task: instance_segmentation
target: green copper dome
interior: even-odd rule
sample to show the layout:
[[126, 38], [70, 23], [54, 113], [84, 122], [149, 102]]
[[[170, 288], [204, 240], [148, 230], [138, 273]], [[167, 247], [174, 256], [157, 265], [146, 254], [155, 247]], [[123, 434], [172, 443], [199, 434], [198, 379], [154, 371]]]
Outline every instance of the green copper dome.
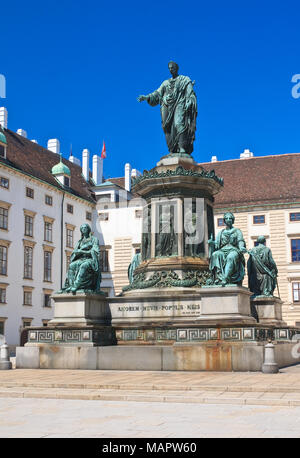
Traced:
[[6, 145], [7, 145], [7, 142], [6, 137], [3, 132], [0, 131], [0, 142]]
[[60, 162], [57, 164], [53, 166], [51, 173], [54, 175], [60, 175], [62, 174], [70, 176], [71, 174], [70, 169], [64, 164], [63, 163], [61, 158], [60, 157]]

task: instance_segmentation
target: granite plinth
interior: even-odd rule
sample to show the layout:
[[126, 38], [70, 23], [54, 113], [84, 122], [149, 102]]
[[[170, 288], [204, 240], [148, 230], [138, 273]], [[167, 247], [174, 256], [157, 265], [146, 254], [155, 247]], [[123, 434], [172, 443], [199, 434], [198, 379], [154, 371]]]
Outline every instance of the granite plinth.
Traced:
[[[118, 336], [122, 330], [139, 329], [141, 334], [147, 328], [149, 336], [152, 330], [160, 328], [169, 333], [176, 332], [176, 328], [183, 327], [187, 329], [219, 326], [224, 328], [232, 326], [248, 326], [256, 324], [256, 320], [251, 316], [250, 299], [251, 294], [248, 289], [236, 286], [221, 288], [148, 288], [144, 290], [135, 290], [126, 292], [122, 296], [110, 299], [110, 303], [112, 318], [112, 326], [116, 328]], [[137, 338], [138, 343], [144, 339]]]
[[107, 299], [103, 293], [77, 293], [76, 295], [70, 294], [55, 294], [53, 297], [55, 303], [54, 312], [54, 318], [48, 322], [47, 327], [30, 327], [28, 330], [28, 341], [25, 346], [55, 346], [59, 345], [70, 346], [94, 346], [113, 345], [115, 342], [114, 331], [111, 326], [111, 317], [109, 304]]
[[[16, 347], [16, 368], [67, 369], [107, 370], [178, 371], [260, 371], [264, 360], [264, 354], [265, 342], [244, 343], [224, 342], [207, 342], [194, 345], [152, 346], [112, 346], [88, 348], [80, 346], [75, 347], [57, 346], [33, 347]], [[279, 367], [285, 367], [298, 361], [292, 357], [292, 349], [296, 342], [275, 342], [275, 359]]]
[[54, 318], [47, 324], [50, 326], [57, 326], [61, 325], [66, 326], [109, 325], [110, 321], [111, 318], [109, 305], [107, 299], [103, 293], [78, 293], [74, 295], [70, 293], [65, 293], [63, 294], [56, 294], [52, 296], [55, 302], [54, 313]]
[[201, 288], [201, 314], [197, 320], [222, 325], [226, 324], [231, 325], [236, 323], [249, 325], [250, 324], [255, 324], [256, 322], [255, 318], [251, 315], [250, 297], [252, 293], [247, 288], [232, 285], [234, 286], [216, 287], [207, 287]]
[[276, 326], [286, 326], [286, 323], [282, 319], [282, 301], [278, 297], [270, 296], [258, 296], [251, 299], [251, 302], [255, 308], [257, 313], [258, 322], [264, 324], [268, 324]]

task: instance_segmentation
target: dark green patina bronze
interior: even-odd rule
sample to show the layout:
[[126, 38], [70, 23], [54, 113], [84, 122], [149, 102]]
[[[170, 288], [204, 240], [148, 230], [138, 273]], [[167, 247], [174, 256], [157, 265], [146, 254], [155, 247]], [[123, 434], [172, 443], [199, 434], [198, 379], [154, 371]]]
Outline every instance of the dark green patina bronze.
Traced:
[[203, 178], [211, 178], [222, 186], [225, 184], [223, 178], [217, 176], [214, 170], [207, 171], [203, 169], [199, 172], [193, 170], [189, 170], [180, 165], [174, 170], [169, 170], [161, 172], [155, 171], [151, 172], [147, 171], [144, 171], [143, 175], [132, 179], [132, 187], [141, 182], [145, 180], [152, 179], [166, 178], [172, 176], [172, 177], [179, 176], [189, 176]]
[[211, 273], [211, 278], [208, 280], [207, 285], [223, 286], [235, 284], [236, 285], [242, 285], [245, 273], [245, 264], [244, 253], [247, 252], [245, 242], [241, 230], [233, 227], [234, 219], [235, 221], [234, 215], [230, 212], [224, 213], [224, 220], [226, 227], [218, 233], [215, 242], [212, 237], [208, 241], [210, 252], [209, 254], [210, 260], [209, 268]]
[[128, 275], [129, 283], [132, 284], [133, 282], [134, 276], [134, 272], [136, 268], [140, 265], [141, 261], [141, 255], [140, 253], [136, 253], [133, 258], [129, 266], [128, 267]]
[[174, 62], [169, 62], [168, 66], [172, 77], [164, 81], [158, 89], [147, 95], [140, 95], [137, 100], [141, 102], [145, 100], [152, 106], [160, 105], [162, 125], [169, 151], [171, 155], [190, 156], [193, 151], [193, 144], [195, 137], [197, 110], [197, 102], [195, 93], [193, 87], [194, 84], [188, 76], [178, 75], [179, 65]]
[[196, 286], [200, 287], [204, 285], [207, 281], [210, 275], [209, 271], [198, 271], [193, 270], [185, 271], [181, 279], [175, 271], [158, 271], [153, 274], [147, 280], [144, 272], [134, 275], [134, 279], [132, 283], [123, 287], [123, 292], [136, 289], [143, 289], [155, 287], [155, 288], [176, 287], [192, 287]]
[[252, 249], [248, 251], [249, 257], [247, 265], [248, 275], [248, 283], [250, 291], [253, 292], [254, 296], [272, 296], [276, 286], [278, 270], [270, 249], [264, 245], [266, 241], [264, 236], [259, 236], [257, 240], [258, 245]]
[[95, 293], [100, 292], [101, 274], [99, 262], [100, 249], [99, 248], [99, 242], [97, 238], [91, 235], [91, 228], [87, 223], [80, 226], [81, 238], [77, 243], [71, 255], [68, 271], [64, 286], [59, 293], [63, 293], [70, 292], [74, 294], [77, 292], [84, 292]]
[[159, 205], [159, 229], [156, 235], [155, 256], [158, 257], [165, 257], [174, 256], [178, 254], [178, 236], [175, 232], [174, 207], [170, 205]]

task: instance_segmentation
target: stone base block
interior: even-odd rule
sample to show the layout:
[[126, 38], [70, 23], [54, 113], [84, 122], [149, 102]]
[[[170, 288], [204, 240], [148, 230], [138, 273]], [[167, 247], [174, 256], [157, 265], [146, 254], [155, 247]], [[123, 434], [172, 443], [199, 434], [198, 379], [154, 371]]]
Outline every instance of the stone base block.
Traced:
[[107, 299], [103, 293], [92, 294], [80, 293], [74, 295], [70, 293], [66, 294], [56, 294], [52, 296], [55, 302], [54, 317], [47, 325], [54, 326], [62, 325], [65, 326], [73, 325], [80, 326], [85, 326], [93, 324], [104, 325], [110, 324], [111, 317], [109, 305]]
[[236, 286], [227, 286], [225, 287], [205, 287], [201, 288], [201, 314], [196, 320], [200, 322], [211, 322], [224, 325], [237, 323], [246, 324], [256, 323], [255, 319], [251, 314], [250, 299], [251, 293], [247, 288]]
[[[64, 369], [127, 370], [174, 371], [261, 371], [264, 360], [264, 342], [235, 343], [231, 342], [207, 342], [194, 345], [186, 345], [178, 344], [171, 346], [114, 346], [87, 348], [82, 346], [70, 347], [53, 345], [36, 347], [17, 347], [16, 356], [16, 368]], [[283, 367], [297, 363], [292, 354], [292, 349], [295, 343], [289, 342], [277, 342], [275, 346], [275, 360], [279, 367]]]
[[98, 325], [90, 326], [64, 326], [59, 326], [35, 327], [30, 327], [28, 330], [28, 342], [24, 345], [29, 346], [53, 345], [76, 346], [99, 346], [112, 345], [116, 343], [114, 329], [110, 326], [96, 326]]
[[277, 326], [288, 326], [282, 319], [282, 302], [279, 298], [272, 296], [269, 297], [265, 296], [258, 296], [250, 300], [252, 304], [255, 308], [257, 313], [258, 322], [262, 324], [267, 324]]
[[125, 327], [147, 327], [151, 322], [154, 327], [157, 323], [161, 326], [166, 325], [173, 327], [190, 323], [192, 325], [198, 324], [212, 326], [220, 325], [224, 327], [234, 325], [247, 325], [256, 324], [256, 320], [251, 316], [250, 299], [251, 294], [248, 289], [236, 286], [228, 287], [186, 288], [182, 287], [164, 288], [149, 288], [145, 290], [136, 290], [130, 291], [119, 297], [109, 299], [112, 317], [112, 326], [118, 328]]

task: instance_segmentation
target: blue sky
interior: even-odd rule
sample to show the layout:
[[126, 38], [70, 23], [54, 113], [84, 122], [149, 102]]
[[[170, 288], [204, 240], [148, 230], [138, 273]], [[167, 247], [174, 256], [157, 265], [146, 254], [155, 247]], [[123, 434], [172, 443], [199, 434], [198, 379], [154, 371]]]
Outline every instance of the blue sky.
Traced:
[[68, 157], [72, 142], [74, 155], [81, 157], [82, 148], [89, 148], [92, 154], [101, 152], [103, 138], [106, 142], [107, 158], [104, 162], [105, 177], [123, 176], [126, 161], [139, 170], [152, 168], [163, 154], [168, 153], [160, 122], [159, 107], [150, 107], [146, 102], [138, 103], [136, 99], [139, 94], [146, 94], [156, 89], [169, 75], [167, 64], [170, 59], [179, 63], [181, 73], [196, 81], [195, 87], [198, 103], [198, 114], [194, 158], [200, 162], [210, 161], [211, 155], [217, 155], [220, 160], [238, 158], [244, 148], [249, 148], [256, 156], [263, 155], [300, 152], [300, 99], [294, 99], [291, 94], [293, 75], [300, 73], [299, 1], [253, 0], [249, 2], [217, 0], [213, 2], [191, 0], [186, 2], [176, 0], [148, 1], [75, 1], [63, 0], [56, 2], [27, 0], [1, 3], [1, 31], [0, 74], [5, 74], [7, 86], [7, 99], [0, 99], [0, 104], [8, 108], [10, 129], [24, 128], [29, 136], [45, 146], [48, 138], [60, 138], [63, 156]]

